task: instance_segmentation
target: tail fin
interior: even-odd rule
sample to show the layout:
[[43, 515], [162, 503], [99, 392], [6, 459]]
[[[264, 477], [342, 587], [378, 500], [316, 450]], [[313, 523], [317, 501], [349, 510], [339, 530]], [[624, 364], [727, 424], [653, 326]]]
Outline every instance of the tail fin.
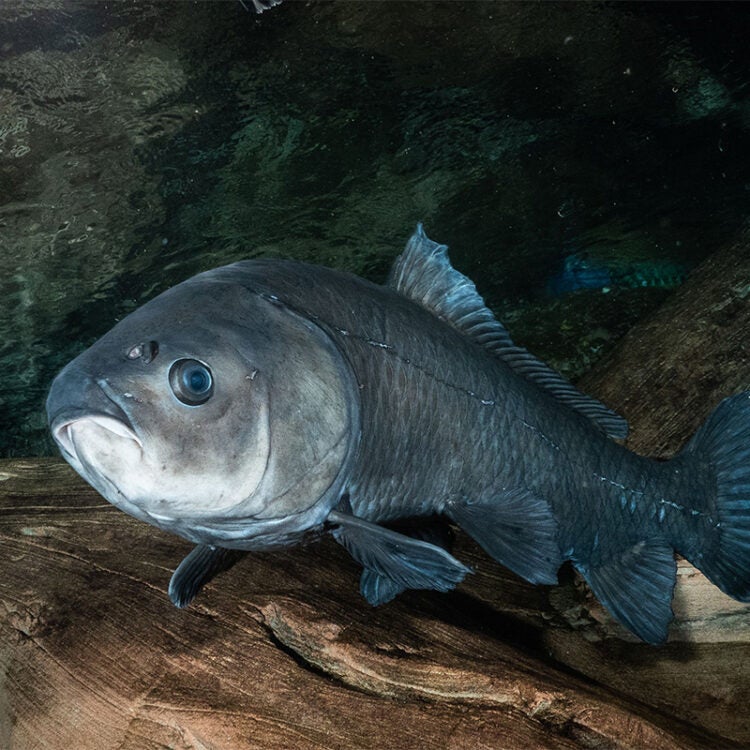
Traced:
[[699, 546], [691, 551], [678, 549], [717, 586], [728, 595], [743, 602], [750, 601], [750, 390], [723, 400], [681, 453], [682, 458], [706, 462], [715, 475], [715, 499], [709, 501], [710, 515], [706, 530]]

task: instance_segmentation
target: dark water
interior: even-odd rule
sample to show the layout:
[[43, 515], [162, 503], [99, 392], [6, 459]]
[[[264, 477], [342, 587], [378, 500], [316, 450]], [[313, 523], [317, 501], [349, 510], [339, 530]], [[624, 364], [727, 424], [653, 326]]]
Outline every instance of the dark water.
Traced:
[[[287, 2], [257, 17], [240, 2], [123, 3], [5, 0], [0, 8], [0, 365], [4, 376], [0, 399], [0, 456], [51, 453], [42, 407], [50, 379], [63, 364], [142, 302], [196, 272], [242, 258], [264, 255], [293, 257], [343, 268], [380, 282], [418, 220], [423, 220], [431, 237], [449, 243], [454, 264], [472, 278], [517, 339], [573, 378], [589, 368], [632, 324], [658, 306], [700, 260], [735, 238], [746, 224], [750, 191], [750, 69], [744, 4], [599, 4], [459, 2]], [[583, 276], [562, 277], [572, 258], [584, 264]]]

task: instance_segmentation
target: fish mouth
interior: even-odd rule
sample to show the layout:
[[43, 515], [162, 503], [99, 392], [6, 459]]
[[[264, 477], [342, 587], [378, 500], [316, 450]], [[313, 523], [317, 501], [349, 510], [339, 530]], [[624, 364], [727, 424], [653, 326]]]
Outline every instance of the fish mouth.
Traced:
[[137, 447], [138, 454], [142, 454], [143, 444], [130, 417], [121, 404], [117, 394], [106, 379], [93, 377], [76, 367], [67, 366], [53, 381], [47, 400], [47, 411], [50, 430], [55, 441], [66, 459], [85, 464], [84, 457], [84, 447], [120, 446], [130, 452]]
[[76, 447], [76, 441], [82, 432], [95, 435], [104, 440], [108, 439], [125, 440], [135, 443], [140, 451], [144, 450], [143, 445], [130, 424], [110, 415], [79, 410], [61, 414], [52, 421], [51, 430], [53, 437], [63, 453], [80, 462], [79, 451]]
[[121, 467], [136, 467], [142, 464], [144, 457], [143, 443], [130, 424], [111, 414], [73, 406], [60, 412], [50, 420], [50, 431], [64, 458], [72, 468], [109, 501], [135, 516], [147, 520], [141, 510], [132, 503], [120, 488], [121, 480], [119, 473]]

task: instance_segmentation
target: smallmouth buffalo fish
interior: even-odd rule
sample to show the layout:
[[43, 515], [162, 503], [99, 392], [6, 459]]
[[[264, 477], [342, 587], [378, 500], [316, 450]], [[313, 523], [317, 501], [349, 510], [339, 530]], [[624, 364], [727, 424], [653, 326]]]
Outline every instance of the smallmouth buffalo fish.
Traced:
[[[533, 584], [555, 584], [560, 564], [569, 559], [615, 618], [646, 642], [660, 643], [667, 635], [676, 576], [675, 550], [687, 558], [721, 589], [741, 601], [750, 601], [750, 391], [725, 399], [676, 458], [664, 463], [636, 455], [615, 440], [626, 436], [627, 423], [518, 346], [484, 304], [473, 283], [450, 266], [446, 246], [429, 241], [420, 224], [383, 286], [321, 267], [279, 259], [250, 260], [207, 271], [173, 287], [129, 315], [59, 372], [46, 401], [50, 429], [66, 461], [111, 503], [138, 518], [197, 544], [173, 574], [168, 593], [176, 606], [186, 606], [205, 583], [249, 551], [286, 547], [314, 534], [331, 533], [363, 568], [360, 591], [372, 605], [385, 603], [407, 588], [450, 591], [470, 572], [420, 521], [443, 515], [475, 539], [489, 555]], [[415, 524], [413, 532], [390, 528], [404, 518]]]

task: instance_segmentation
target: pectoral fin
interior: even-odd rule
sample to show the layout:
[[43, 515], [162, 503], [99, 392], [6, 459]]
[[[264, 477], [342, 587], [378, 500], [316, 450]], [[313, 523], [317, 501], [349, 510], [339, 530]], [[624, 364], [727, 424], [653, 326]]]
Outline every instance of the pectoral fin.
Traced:
[[[433, 544], [443, 549], [450, 550], [452, 541], [452, 535], [447, 519], [436, 517], [427, 518], [411, 519], [397, 524], [397, 532], [409, 537]], [[360, 581], [360, 592], [367, 601], [375, 607], [391, 601], [408, 588], [366, 567], [362, 573]]]
[[335, 511], [330, 514], [328, 519], [335, 527], [332, 532], [335, 539], [370, 573], [362, 579], [361, 591], [370, 603], [377, 604], [386, 602], [405, 589], [433, 589], [445, 592], [455, 587], [472, 570], [457, 560], [444, 549], [434, 544], [410, 537], [345, 513]]
[[408, 587], [374, 571], [368, 568], [364, 568], [360, 580], [360, 592], [367, 602], [374, 606], [379, 606], [389, 602], [408, 589]]
[[187, 607], [199, 592], [203, 586], [220, 573], [229, 569], [238, 561], [248, 553], [246, 551], [201, 545], [196, 546], [183, 560], [174, 572], [170, 581], [168, 592], [171, 600], [176, 607], [181, 608]]

